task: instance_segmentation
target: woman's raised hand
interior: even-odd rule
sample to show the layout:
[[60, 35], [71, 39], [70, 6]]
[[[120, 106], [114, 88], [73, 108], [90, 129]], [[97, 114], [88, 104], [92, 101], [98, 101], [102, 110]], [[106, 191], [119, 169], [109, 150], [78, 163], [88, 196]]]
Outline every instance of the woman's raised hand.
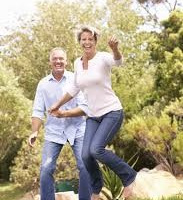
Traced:
[[119, 43], [116, 37], [114, 36], [113, 36], [109, 39], [108, 43], [109, 47], [114, 51], [118, 48], [118, 43]]

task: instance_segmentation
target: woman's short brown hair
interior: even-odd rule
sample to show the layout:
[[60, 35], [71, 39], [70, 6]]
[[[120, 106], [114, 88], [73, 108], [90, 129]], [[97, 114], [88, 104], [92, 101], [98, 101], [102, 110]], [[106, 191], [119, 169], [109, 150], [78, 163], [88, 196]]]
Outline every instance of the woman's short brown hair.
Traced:
[[91, 35], [93, 35], [96, 42], [97, 42], [98, 37], [99, 35], [98, 31], [94, 28], [89, 26], [84, 26], [78, 31], [77, 36], [77, 41], [80, 42], [81, 38], [81, 34], [84, 32], [89, 32], [93, 34]]

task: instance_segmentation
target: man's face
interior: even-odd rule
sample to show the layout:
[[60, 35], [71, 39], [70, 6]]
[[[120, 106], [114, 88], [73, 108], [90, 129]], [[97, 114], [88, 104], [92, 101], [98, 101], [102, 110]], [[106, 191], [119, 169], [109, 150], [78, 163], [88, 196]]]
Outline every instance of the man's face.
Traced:
[[64, 70], [67, 64], [67, 59], [65, 53], [61, 50], [55, 50], [51, 53], [50, 58], [50, 63], [52, 70], [53, 73], [56, 74], [63, 74], [64, 72]]

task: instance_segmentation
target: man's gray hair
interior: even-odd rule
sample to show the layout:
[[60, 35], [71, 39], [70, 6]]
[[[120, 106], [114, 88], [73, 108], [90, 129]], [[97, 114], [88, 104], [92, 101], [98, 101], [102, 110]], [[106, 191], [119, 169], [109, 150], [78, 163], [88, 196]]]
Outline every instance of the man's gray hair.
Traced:
[[58, 51], [56, 50], [62, 51], [66, 59], [67, 57], [67, 55], [65, 50], [61, 47], [57, 47], [53, 48], [50, 52], [50, 60], [51, 58], [51, 57], [54, 51]]

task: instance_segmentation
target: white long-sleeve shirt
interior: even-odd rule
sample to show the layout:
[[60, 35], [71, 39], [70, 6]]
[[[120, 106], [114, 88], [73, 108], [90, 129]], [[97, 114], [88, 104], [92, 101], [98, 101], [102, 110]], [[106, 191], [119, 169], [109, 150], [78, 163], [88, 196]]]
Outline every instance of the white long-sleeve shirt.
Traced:
[[112, 89], [111, 84], [111, 70], [112, 66], [116, 65], [117, 66], [121, 65], [122, 61], [121, 59], [119, 60], [114, 60], [113, 55], [109, 53], [105, 52], [97, 52], [95, 56], [90, 60], [88, 62], [88, 68], [87, 70], [83, 69], [83, 65], [81, 57], [76, 59], [74, 63], [75, 77], [73, 85], [69, 87], [67, 91], [71, 96], [75, 96], [80, 90], [82, 91], [87, 101], [89, 110], [88, 112], [88, 116], [93, 117], [98, 117], [103, 115], [111, 111], [114, 111], [122, 109], [122, 106], [118, 98]]

